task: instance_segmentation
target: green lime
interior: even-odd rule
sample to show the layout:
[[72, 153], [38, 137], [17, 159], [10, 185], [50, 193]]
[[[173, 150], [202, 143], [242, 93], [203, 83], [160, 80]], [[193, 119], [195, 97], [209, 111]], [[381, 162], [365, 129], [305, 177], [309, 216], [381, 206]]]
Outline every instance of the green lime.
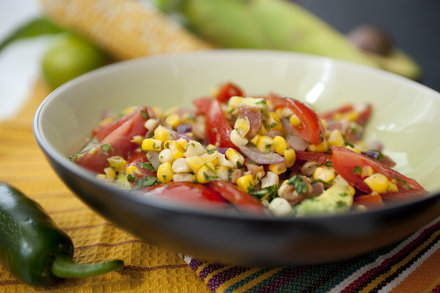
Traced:
[[88, 40], [74, 33], [64, 33], [55, 37], [55, 38], [43, 56], [42, 61], [42, 73], [44, 78], [51, 87], [55, 88], [68, 81], [80, 75], [104, 65], [108, 63], [108, 57], [100, 48]]

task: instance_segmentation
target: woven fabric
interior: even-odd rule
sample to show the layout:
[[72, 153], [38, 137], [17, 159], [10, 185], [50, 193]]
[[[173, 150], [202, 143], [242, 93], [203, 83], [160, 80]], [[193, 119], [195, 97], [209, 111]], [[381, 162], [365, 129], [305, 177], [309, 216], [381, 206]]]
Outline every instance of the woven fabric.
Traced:
[[[75, 246], [74, 260], [79, 263], [89, 263], [119, 258], [124, 260], [126, 267], [120, 272], [114, 272], [100, 276], [83, 279], [63, 281], [47, 292], [210, 292], [207, 288], [177, 254], [146, 243], [119, 229], [92, 211], [69, 190], [64, 185], [51, 168], [33, 137], [32, 122], [34, 114], [39, 104], [50, 91], [46, 88], [44, 82], [38, 82], [25, 106], [15, 117], [5, 121], [0, 121], [0, 180], [11, 184], [39, 203], [54, 220], [58, 226], [70, 236]], [[18, 281], [0, 266], [0, 292], [34, 292], [32, 288]]]

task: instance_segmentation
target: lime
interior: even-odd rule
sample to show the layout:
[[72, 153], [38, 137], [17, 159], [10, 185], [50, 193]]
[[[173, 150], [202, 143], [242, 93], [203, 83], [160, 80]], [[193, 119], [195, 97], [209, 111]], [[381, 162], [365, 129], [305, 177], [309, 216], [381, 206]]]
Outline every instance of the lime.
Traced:
[[73, 33], [69, 32], [67, 33], [63, 33], [55, 37], [53, 41], [49, 46], [47, 50], [43, 55], [42, 60], [42, 73], [44, 78], [52, 88], [56, 88], [62, 84], [80, 75], [104, 65], [108, 63], [108, 58], [104, 51], [103, 51], [93, 43], [83, 37]]

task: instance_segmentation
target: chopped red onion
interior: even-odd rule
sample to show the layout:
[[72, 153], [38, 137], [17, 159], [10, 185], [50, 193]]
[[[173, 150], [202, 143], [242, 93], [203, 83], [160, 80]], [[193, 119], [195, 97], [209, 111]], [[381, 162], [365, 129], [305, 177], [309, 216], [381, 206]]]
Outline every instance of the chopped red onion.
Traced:
[[177, 132], [181, 134], [184, 134], [188, 132], [191, 132], [192, 128], [190, 125], [184, 124], [179, 124], [177, 127]]
[[296, 151], [304, 151], [306, 150], [309, 143], [304, 140], [300, 137], [293, 134], [291, 134], [286, 137], [286, 142]]
[[377, 159], [380, 153], [377, 151], [365, 151], [360, 153], [362, 153], [362, 154], [374, 159], [374, 160], [378, 160]]
[[280, 163], [285, 162], [285, 158], [281, 156], [276, 153], [271, 152], [265, 153], [261, 152], [254, 146], [241, 146], [239, 147], [242, 153], [254, 162], [260, 164], [276, 164]]
[[159, 159], [159, 152], [153, 151], [147, 151], [147, 155], [146, 153], [147, 158], [152, 165], [157, 170], [159, 166], [161, 163]]

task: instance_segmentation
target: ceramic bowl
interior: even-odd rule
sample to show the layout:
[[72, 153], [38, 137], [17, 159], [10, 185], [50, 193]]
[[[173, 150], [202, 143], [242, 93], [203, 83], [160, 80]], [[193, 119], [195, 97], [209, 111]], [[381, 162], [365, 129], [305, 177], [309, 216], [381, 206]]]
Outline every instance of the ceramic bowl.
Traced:
[[[350, 258], [393, 243], [404, 238], [439, 215], [440, 209], [440, 137], [437, 133], [440, 128], [440, 94], [416, 82], [375, 69], [319, 57], [299, 54], [267, 51], [215, 50], [202, 52], [152, 57], [114, 64], [82, 76], [58, 88], [47, 97], [36, 113], [34, 124], [35, 137], [57, 174], [74, 193], [93, 209], [120, 227], [151, 243], [205, 260], [233, 264], [256, 265], [290, 265], [320, 263]], [[151, 105], [165, 109], [178, 105], [191, 105], [191, 100], [207, 94], [212, 87], [231, 80], [238, 84], [249, 94], [265, 94], [272, 91], [310, 103], [317, 110], [331, 109], [346, 101], [357, 102], [370, 101], [375, 108], [365, 136], [365, 141], [381, 140], [385, 146], [385, 152], [397, 162], [396, 170], [419, 181], [431, 194], [425, 198], [366, 212], [352, 212], [334, 215], [297, 218], [281, 218], [200, 210], [171, 203], [160, 202], [115, 187], [97, 179], [95, 175], [71, 162], [68, 157], [78, 151], [99, 121], [103, 110], [108, 109], [118, 111], [133, 105]]]

